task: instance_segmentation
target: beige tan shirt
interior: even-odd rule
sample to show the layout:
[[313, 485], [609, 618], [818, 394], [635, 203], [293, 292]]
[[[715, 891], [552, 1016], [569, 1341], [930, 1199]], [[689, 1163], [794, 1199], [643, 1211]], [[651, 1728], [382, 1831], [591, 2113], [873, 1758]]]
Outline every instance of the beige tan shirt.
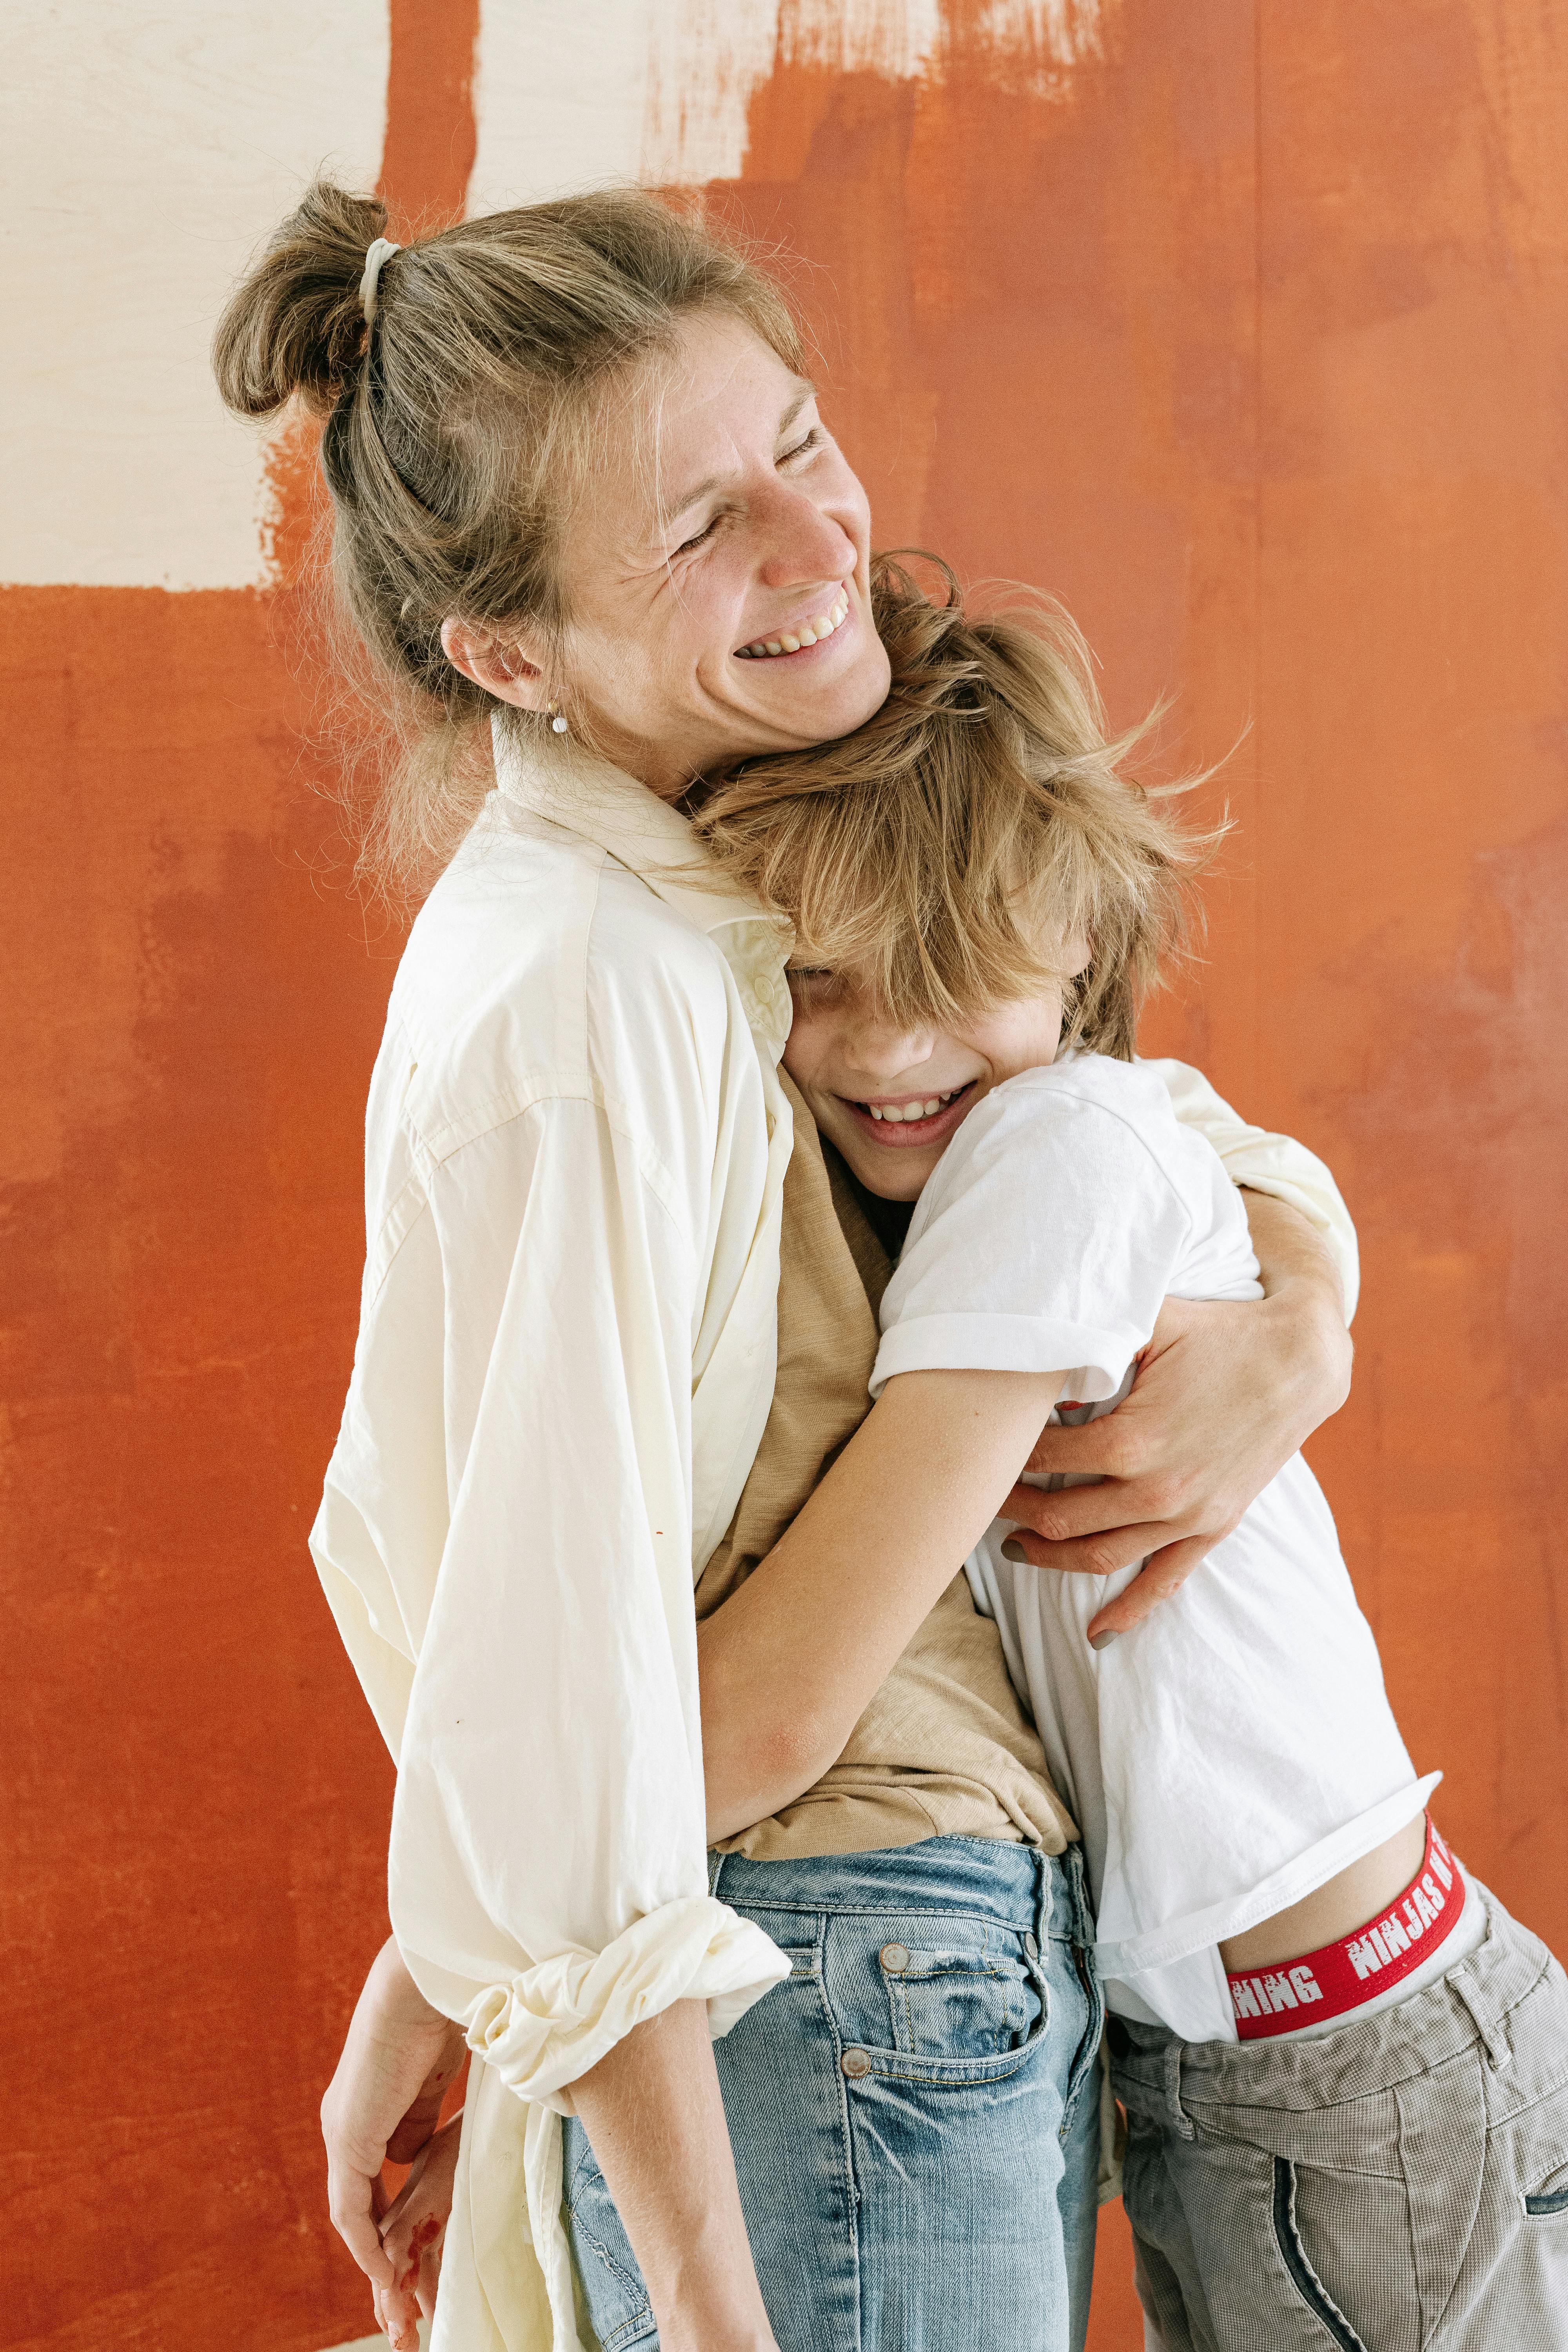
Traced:
[[[874, 1850], [952, 1833], [1029, 1842], [1056, 1853], [1078, 1832], [1049, 1783], [1042, 1747], [1008, 1677], [995, 1625], [977, 1612], [962, 1571], [936, 1604], [860, 1718], [841, 1758], [815, 1787], [780, 1813], [722, 1843], [723, 1849], [763, 1860]], [[868, 1383], [878, 1343], [877, 1308], [891, 1267], [835, 1155], [826, 1156], [808, 1112], [781, 1071], [795, 1111], [795, 1143], [784, 1181], [778, 1316], [778, 1369], [773, 1401], [757, 1456], [730, 1528], [696, 1589], [699, 1617], [717, 1608], [770, 1550], [868, 1411]]]

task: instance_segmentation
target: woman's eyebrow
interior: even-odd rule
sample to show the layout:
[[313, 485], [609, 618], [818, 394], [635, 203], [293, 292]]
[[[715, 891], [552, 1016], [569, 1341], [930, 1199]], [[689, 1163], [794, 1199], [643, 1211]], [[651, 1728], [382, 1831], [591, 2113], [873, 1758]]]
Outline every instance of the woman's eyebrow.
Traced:
[[[692, 506], [716, 490], [722, 488], [730, 477], [716, 473], [703, 478], [665, 509], [664, 519], [667, 527], [672, 524]], [[776, 436], [781, 440], [785, 436], [798, 417], [802, 409], [815, 395], [816, 387], [810, 381], [796, 379], [797, 388], [794, 396], [782, 413]]]

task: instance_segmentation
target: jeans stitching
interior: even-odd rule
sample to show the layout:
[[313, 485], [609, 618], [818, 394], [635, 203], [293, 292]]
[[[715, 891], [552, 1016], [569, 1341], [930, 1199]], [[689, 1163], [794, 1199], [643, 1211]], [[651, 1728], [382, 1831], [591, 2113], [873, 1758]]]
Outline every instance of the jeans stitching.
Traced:
[[[1002, 1914], [989, 1906], [962, 1899], [942, 1899], [912, 1890], [878, 1901], [833, 1901], [829, 1914], [833, 1919], [893, 1917], [914, 1911], [933, 1918], [972, 1921], [984, 1931], [992, 1930], [1016, 1936], [1037, 1929], [1037, 1915], [1028, 1912]], [[793, 1916], [807, 1919], [818, 1916], [806, 1905], [773, 1898], [754, 1898], [742, 1892], [731, 1906], [752, 1917], [762, 1915]], [[782, 1864], [763, 1866], [783, 1869], [789, 1865]], [[718, 1899], [731, 1901], [726, 1894]]]
[[[603, 2344], [607, 2349], [630, 2333], [646, 2327], [652, 2320], [651, 2300], [642, 2279], [627, 2272], [574, 2206], [571, 2210], [574, 2238], [590, 2247], [607, 2273], [616, 2280], [635, 2303], [631, 2313], [604, 2336]], [[578, 2165], [574, 2179], [583, 2168]]]
[[[1093, 2076], [1098, 2083], [1098, 2062], [1105, 2019], [1103, 1992], [1090, 1950], [1079, 1942], [1072, 1947], [1075, 1966], [1088, 2005], [1088, 2020], [1069, 2072], [1059, 2137], [1064, 2144], [1086, 2083]], [[1042, 1980], [1042, 1995], [1047, 1993]]]
[[845, 2194], [849, 2258], [855, 2273], [857, 2301], [859, 2294], [859, 2259], [858, 2220], [861, 2194], [855, 2159], [853, 2126], [848, 2096], [848, 2084], [841, 2066], [846, 2047], [827, 1987], [826, 1940], [834, 1915], [817, 1914], [816, 1917], [817, 1965], [815, 1979], [817, 1998], [834, 2059], [838, 2121], [838, 2164], [840, 2181]]
[[916, 2061], [918, 2064], [934, 2069], [969, 2067], [994, 2070], [961, 2075], [915, 2072], [878, 2063], [879, 2056], [900, 2056], [913, 2053], [880, 2053], [856, 2044], [872, 2063], [866, 2076], [858, 2078], [909, 2082], [938, 2089], [965, 2089], [1006, 2080], [1033, 2057], [1037, 2044], [1033, 2040], [1025, 2049], [1011, 2054], [1011, 2064], [997, 2057], [970, 2060], [956, 2059]]

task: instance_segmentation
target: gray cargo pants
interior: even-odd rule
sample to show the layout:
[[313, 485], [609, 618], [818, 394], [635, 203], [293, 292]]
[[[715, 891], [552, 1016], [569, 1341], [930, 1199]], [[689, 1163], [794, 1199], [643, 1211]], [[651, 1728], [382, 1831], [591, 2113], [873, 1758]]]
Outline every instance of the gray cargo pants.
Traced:
[[1489, 1916], [1486, 1938], [1444, 1978], [1399, 2006], [1314, 2040], [1243, 2044], [1184, 2042], [1161, 2029], [1112, 2021], [1112, 2081], [1130, 2119], [1123, 2195], [1136, 2242], [1139, 2290], [1153, 2330], [1168, 2352], [1568, 2352], [1568, 1978], [1546, 1948], [1478, 1885]]

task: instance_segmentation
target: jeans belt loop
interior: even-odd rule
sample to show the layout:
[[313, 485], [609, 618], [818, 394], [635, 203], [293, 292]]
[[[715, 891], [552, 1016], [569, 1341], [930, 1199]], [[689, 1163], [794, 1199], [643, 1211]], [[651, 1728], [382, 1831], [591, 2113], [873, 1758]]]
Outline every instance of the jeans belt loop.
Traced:
[[720, 1880], [726, 1856], [721, 1852], [710, 1850], [707, 1855], [709, 1891], [710, 1897], [717, 1898]]
[[1491, 2007], [1477, 1985], [1467, 1962], [1459, 1962], [1446, 1979], [1475, 2027], [1494, 2072], [1510, 2064], [1513, 2054], [1500, 2017]]
[[1183, 2137], [1191, 2140], [1196, 2137], [1195, 2128], [1185, 2112], [1181, 2097], [1182, 2042], [1173, 2037], [1167, 2043], [1164, 2053], [1165, 2095], [1168, 2126]]
[[1091, 1952], [1098, 1936], [1089, 1895], [1086, 1860], [1081, 1843], [1075, 1843], [1068, 1849], [1075, 1907], [1074, 1937]]
[[1034, 1907], [1035, 1931], [1038, 1948], [1036, 1965], [1043, 1981], [1047, 1960], [1047, 1948], [1052, 1927], [1056, 1886], [1049, 1858], [1037, 1847], [1033, 1850], [1037, 1877], [1037, 1889]]

